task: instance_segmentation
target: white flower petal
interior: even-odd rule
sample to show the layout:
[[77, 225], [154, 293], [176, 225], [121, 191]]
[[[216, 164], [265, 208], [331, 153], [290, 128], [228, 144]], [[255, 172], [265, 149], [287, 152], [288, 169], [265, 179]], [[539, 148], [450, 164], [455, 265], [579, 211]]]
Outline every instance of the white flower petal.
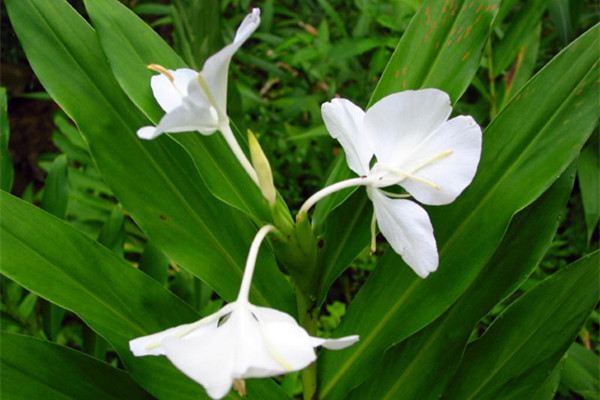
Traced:
[[183, 68], [181, 69], [167, 71], [174, 77], [173, 82], [166, 76], [162, 74], [152, 76], [151, 81], [151, 86], [155, 98], [163, 110], [168, 113], [170, 111], [183, 104], [181, 99], [187, 95], [187, 87], [190, 81], [195, 80], [198, 74], [197, 72], [191, 69]]
[[332, 339], [328, 339], [317, 337], [311, 337], [311, 342], [314, 347], [321, 346], [327, 349], [334, 350], [340, 350], [348, 347], [359, 341], [359, 335], [352, 335], [344, 337]]
[[153, 130], [149, 127], [140, 128], [137, 133], [139, 138], [146, 139], [152, 139], [164, 133], [173, 133], [197, 131], [203, 134], [207, 135], [211, 134], [217, 130], [217, 117], [214, 109], [208, 108], [192, 107], [185, 104], [172, 110], [163, 116], [158, 125]]
[[367, 110], [364, 119], [365, 127], [374, 145], [374, 152], [378, 162], [391, 166], [397, 166], [398, 162], [409, 158], [419, 143], [445, 121], [451, 113], [451, 106], [449, 97], [445, 92], [435, 89], [422, 89], [405, 91], [392, 94], [380, 100]]
[[231, 324], [231, 328], [236, 330], [236, 342], [231, 344], [236, 347], [233, 374], [233, 378], [239, 378], [264, 377], [279, 375], [286, 371], [270, 356], [267, 346], [265, 345], [263, 336], [258, 319], [247, 307], [232, 314], [232, 319], [226, 323]]
[[302, 369], [315, 360], [316, 356], [312, 346], [311, 339], [307, 332], [298, 324], [294, 318], [287, 314], [278, 310], [264, 307], [258, 307], [254, 306], [253, 311], [257, 317], [259, 322], [259, 326], [265, 347], [268, 352], [271, 359], [278, 364], [280, 374]]
[[329, 102], [323, 103], [321, 107], [321, 111], [324, 122], [328, 131], [333, 138], [337, 139], [342, 146], [346, 155], [346, 160], [350, 168], [360, 176], [366, 175], [369, 170], [369, 163], [373, 155], [373, 151], [369, 139], [363, 126], [363, 122], [365, 113], [362, 109], [347, 99], [334, 99]]
[[380, 230], [392, 247], [403, 259], [420, 277], [424, 278], [431, 272], [436, 271], [438, 264], [438, 254], [432, 226], [428, 215], [424, 209], [412, 201], [401, 199], [391, 199], [386, 196], [378, 189], [368, 188], [370, 196], [373, 202], [377, 222]]
[[284, 312], [280, 311], [276, 309], [266, 307], [252, 306], [252, 310], [260, 319], [261, 323], [272, 323], [276, 322], [289, 323], [297, 324], [296, 320], [290, 315]]
[[[271, 359], [277, 363], [279, 370], [278, 374], [287, 373], [303, 369], [315, 360], [316, 356], [309, 336], [305, 330], [296, 323], [274, 322], [259, 324], [261, 331], [264, 344]], [[254, 374], [253, 376], [272, 376], [270, 375], [258, 375]]]
[[[424, 180], [435, 183], [437, 187], [426, 184], [421, 181], [409, 178], [403, 180], [400, 184], [419, 201], [426, 204], [437, 205], [447, 204], [455, 200], [472, 180], [476, 172], [481, 152], [482, 133], [480, 128], [472, 118], [467, 116], [459, 116], [444, 123], [421, 143], [412, 155], [401, 165], [401, 169], [412, 171], [413, 175]], [[428, 163], [428, 161], [437, 158], [437, 161]], [[418, 169], [419, 165], [424, 167]]]
[[201, 334], [205, 328], [215, 325], [220, 317], [230, 312], [235, 308], [235, 302], [225, 306], [216, 312], [192, 323], [184, 324], [161, 331], [156, 333], [133, 339], [129, 343], [130, 349], [135, 356], [154, 355], [164, 355], [164, 351], [161, 346], [162, 342], [165, 338], [173, 336], [176, 337], [184, 335], [186, 337], [194, 337], [197, 331]]
[[164, 339], [163, 344], [165, 354], [174, 365], [189, 377], [203, 386], [212, 398], [219, 399], [228, 394], [233, 381], [233, 371], [235, 355], [235, 330], [229, 329], [226, 324], [219, 327], [212, 325], [194, 332], [194, 337], [177, 338], [172, 336]]
[[130, 349], [135, 356], [156, 355], [165, 355], [164, 350], [162, 347], [162, 342], [166, 337], [175, 336], [180, 332], [184, 332], [191, 327], [193, 323], [189, 324], [186, 324], [170, 328], [160, 332], [145, 336], [136, 338], [130, 341], [129, 344]]
[[137, 132], [137, 136], [142, 139], [149, 140], [153, 139], [161, 134], [161, 132], [158, 132], [155, 126], [144, 126], [146, 127], [139, 128]]
[[[201, 73], [217, 103], [217, 105], [221, 112], [226, 113], [227, 88], [229, 63], [234, 54], [258, 27], [260, 23], [260, 9], [254, 8], [251, 13], [246, 16], [240, 25], [237, 31], [233, 42], [223, 48], [219, 51], [208, 58], [204, 64]], [[189, 88], [190, 93], [200, 89], [199, 85], [191, 84]]]

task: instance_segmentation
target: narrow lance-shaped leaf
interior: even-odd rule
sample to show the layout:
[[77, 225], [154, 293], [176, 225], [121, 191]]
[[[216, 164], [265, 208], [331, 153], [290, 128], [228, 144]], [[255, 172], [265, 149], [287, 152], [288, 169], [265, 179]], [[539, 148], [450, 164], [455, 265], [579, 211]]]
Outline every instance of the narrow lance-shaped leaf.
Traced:
[[150, 395], [142, 390], [125, 372], [75, 350], [31, 337], [7, 333], [1, 333], [0, 338], [1, 347], [0, 358], [0, 394], [2, 398], [17, 400], [44, 399], [62, 399], [95, 400], [99, 398], [115, 400], [132, 400], [151, 399]]
[[531, 400], [554, 400], [561, 378], [561, 373], [563, 369], [564, 359], [556, 365], [550, 375], [546, 379], [538, 388], [534, 394], [532, 395]]
[[[41, 206], [45, 210], [60, 219], [65, 219], [69, 201], [68, 160], [66, 154], [61, 154], [52, 161], [45, 182]], [[42, 319], [44, 331], [48, 338], [53, 340], [57, 337], [65, 313], [63, 309], [42, 299], [39, 304], [43, 318]]]
[[9, 124], [7, 110], [7, 93], [6, 88], [0, 86], [0, 164], [0, 190], [10, 191], [13, 182], [14, 170], [10, 156], [8, 147], [9, 141]]
[[[112, 345], [135, 380], [159, 399], [193, 399], [206, 398], [201, 387], [178, 371], [163, 357], [136, 358], [130, 351], [128, 343], [131, 339], [166, 329], [172, 326], [195, 321], [200, 318], [197, 313], [150, 277], [134, 268], [113, 253], [76, 230], [68, 224], [5, 192], [0, 192], [0, 206], [3, 211], [3, 217], [0, 221], [0, 234], [2, 238], [2, 256], [0, 260], [0, 272], [29, 290], [78, 315], [83, 321]], [[259, 387], [265, 385], [268, 389], [260, 389], [260, 393], [270, 390], [274, 399], [286, 398], [272, 381], [265, 380], [255, 383]], [[257, 395], [253, 398], [265, 398]]]
[[[136, 130], [148, 121], [125, 96], [111, 72], [94, 31], [80, 15], [64, 0], [9, 0], [5, 2], [12, 23], [34, 71], [51, 96], [75, 121], [86, 138], [95, 161], [103, 177], [127, 210], [153, 241], [175, 262], [188, 270], [210, 285], [223, 297], [229, 300], [235, 297], [242, 273], [246, 252], [255, 232], [255, 227], [239, 211], [227, 206], [213, 197], [198, 174], [193, 162], [182, 147], [166, 136], [150, 142], [142, 142], [135, 135]], [[287, 311], [295, 310], [291, 288], [276, 266], [271, 254], [264, 252], [260, 260], [262, 268], [258, 269], [252, 294], [256, 303], [274, 305]]]
[[587, 232], [587, 238], [589, 243], [600, 219], [600, 135], [597, 131], [590, 139], [582, 151], [578, 161], [578, 181], [584, 213]]
[[534, 73], [538, 56], [541, 37], [541, 24], [538, 24], [535, 28], [530, 31], [525, 41], [519, 48], [514, 65], [509, 73], [505, 76], [505, 91], [502, 98], [502, 106], [506, 105], [518, 91], [522, 86], [524, 86]]
[[569, 349], [565, 357], [564, 364], [561, 374], [561, 385], [567, 390], [571, 391], [580, 395], [587, 399], [597, 400], [600, 396], [600, 357], [594, 353], [594, 351], [586, 348], [578, 343], [574, 343]]
[[182, 56], [182, 57], [193, 69], [200, 69], [204, 60], [219, 49], [222, 43], [220, 19], [221, 20], [219, 0], [206, 0], [202, 1], [194, 0], [174, 0], [171, 9], [171, 15], [173, 19], [173, 38], [175, 43], [175, 47]]
[[523, 3], [522, 8], [510, 21], [507, 27], [504, 35], [498, 44], [494, 45], [493, 50], [493, 62], [492, 71], [493, 76], [497, 76], [507, 69], [517, 54], [521, 45], [525, 40], [532, 30], [539, 22], [546, 9], [549, 0], [534, 0]]
[[551, 244], [565, 211], [565, 207], [573, 186], [574, 172], [572, 167], [545, 193], [533, 204], [515, 216], [501, 244], [476, 280], [460, 298], [444, 315], [421, 331], [387, 351], [381, 363], [361, 386], [352, 392], [348, 399], [438, 399], [449, 383], [459, 363], [472, 331], [479, 320], [526, 279], [542, 258]]
[[484, 335], [468, 347], [458, 372], [453, 379], [453, 384], [442, 398], [447, 399], [518, 399], [529, 398], [550, 374], [555, 366], [571, 344], [591, 311], [600, 299], [600, 276], [599, 272], [600, 252], [596, 252], [584, 257], [541, 283], [526, 293], [502, 313]]
[[428, 208], [434, 227], [440, 258], [439, 270], [425, 280], [418, 279], [397, 257], [386, 257], [370, 277], [350, 306], [347, 314], [336, 334], [341, 336], [346, 332], [359, 332], [362, 340], [345, 353], [325, 354], [322, 358], [322, 395], [334, 398], [343, 395], [343, 387], [356, 385], [386, 349], [421, 329], [436, 318], [454, 302], [474, 280], [496, 249], [513, 215], [529, 204], [548, 188], [576, 157], [595, 126], [598, 116], [598, 104], [594, 100], [598, 85], [597, 53], [592, 49], [598, 45], [600, 26], [595, 26], [563, 51], [530, 81], [487, 129], [484, 135], [483, 153], [475, 180], [453, 205]]

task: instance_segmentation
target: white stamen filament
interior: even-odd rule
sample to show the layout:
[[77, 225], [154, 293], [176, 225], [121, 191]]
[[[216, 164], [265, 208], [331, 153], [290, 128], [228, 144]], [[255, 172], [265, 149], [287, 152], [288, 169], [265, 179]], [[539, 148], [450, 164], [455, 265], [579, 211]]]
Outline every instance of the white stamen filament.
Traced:
[[169, 70], [162, 66], [158, 64], [151, 64], [147, 65], [148, 69], [159, 73], [166, 77], [169, 81], [173, 87], [179, 94], [182, 98], [185, 96], [181, 91], [175, 84], [175, 78], [174, 76]]
[[211, 91], [200, 72], [197, 79], [211, 106], [216, 110], [219, 122], [219, 129], [230, 148], [244, 169], [253, 181], [259, 186], [259, 183], [257, 174], [252, 165], [238, 143], [230, 127], [228, 118], [224, 111], [220, 109]]
[[363, 186], [375, 183], [372, 177], [360, 177], [358, 178], [353, 178], [337, 182], [320, 190], [309, 197], [301, 207], [295, 220], [300, 221], [317, 202], [326, 197], [338, 191], [355, 186]]
[[[390, 172], [398, 176], [403, 179], [405, 178], [409, 178], [414, 180], [425, 184], [432, 187], [437, 190], [441, 189], [437, 184], [431, 181], [417, 176], [412, 173], [393, 167], [386, 165], [380, 165], [380, 169]], [[390, 185], [385, 185], [388, 186]]]
[[371, 227], [371, 238], [370, 251], [372, 254], [376, 252], [377, 248], [377, 244], [376, 240], [377, 234], [377, 221], [375, 213], [374, 214], [373, 212], [370, 229]]
[[232, 151], [244, 169], [253, 181], [258, 185], [259, 185], [258, 177], [256, 172], [235, 138], [228, 121], [225, 123], [220, 125], [220, 130], [224, 138]]
[[172, 83], [173, 83], [175, 79], [171, 72], [164, 67], [158, 64], [149, 64], [148, 66], [147, 64], [147, 69], [157, 72], [165, 76]]
[[249, 304], [249, 293], [253, 274], [259, 249], [262, 242], [268, 233], [277, 229], [272, 225], [265, 225], [257, 233], [251, 245], [248, 255], [246, 263], [239, 293], [237, 298], [236, 303], [241, 304]]
[[219, 120], [226, 120], [227, 118], [225, 111], [220, 109], [218, 105], [216, 100], [202, 75], [202, 73], [198, 73], [197, 79], [199, 84], [203, 91], [209, 103], [214, 107], [218, 114]]
[[452, 149], [447, 149], [434, 156], [430, 159], [425, 161], [420, 164], [415, 168], [414, 167], [413, 173], [418, 171], [425, 167], [430, 165], [447, 157], [454, 153]]

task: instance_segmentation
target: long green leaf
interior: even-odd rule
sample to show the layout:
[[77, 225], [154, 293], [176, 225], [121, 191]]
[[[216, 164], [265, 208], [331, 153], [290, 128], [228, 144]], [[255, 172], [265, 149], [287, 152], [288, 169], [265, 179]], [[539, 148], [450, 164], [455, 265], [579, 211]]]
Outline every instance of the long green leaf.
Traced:
[[503, 312], [483, 336], [467, 348], [463, 361], [457, 374], [453, 379], [453, 384], [444, 396], [445, 399], [520, 399], [529, 398], [550, 374], [557, 363], [573, 341], [591, 311], [600, 298], [600, 252], [585, 257], [544, 281], [524, 295]]
[[538, 388], [534, 394], [532, 395], [531, 400], [554, 400], [561, 378], [561, 373], [563, 369], [564, 359], [556, 365], [551, 373], [546, 379]]
[[587, 231], [587, 238], [589, 242], [597, 226], [600, 219], [600, 135], [597, 131], [590, 139], [582, 151], [578, 163], [578, 180], [583, 207]]
[[0, 86], [0, 189], [2, 190], [11, 191], [14, 175], [14, 170], [8, 147], [10, 134], [7, 110], [7, 93], [6, 88]]
[[573, 167], [533, 204], [515, 216], [501, 244], [478, 278], [452, 307], [443, 316], [415, 335], [386, 352], [385, 356], [380, 366], [369, 379], [352, 393], [351, 399], [371, 398], [382, 399], [438, 399], [449, 382], [460, 361], [463, 351], [467, 344], [472, 330], [479, 320], [528, 276], [542, 258], [551, 244], [565, 209], [574, 181]]
[[455, 301], [473, 281], [493, 254], [514, 214], [528, 205], [549, 187], [576, 157], [595, 126], [598, 116], [598, 105], [595, 99], [598, 84], [597, 53], [594, 49], [600, 40], [600, 26], [595, 26], [563, 51], [527, 84], [485, 131], [482, 157], [475, 180], [456, 202], [449, 206], [428, 208], [434, 227], [440, 256], [440, 264], [437, 272], [425, 280], [417, 278], [399, 258], [392, 254], [384, 258], [350, 306], [347, 314], [336, 334], [341, 335], [351, 332], [360, 334], [361, 341], [345, 352], [329, 353], [322, 357], [322, 395], [338, 399], [344, 387], [356, 385], [389, 346], [411, 335], [435, 319]]
[[5, 399], [20, 400], [43, 399], [64, 399], [93, 400], [100, 399], [124, 400], [151, 399], [150, 395], [145, 392], [123, 371], [110, 366], [81, 352], [31, 337], [5, 333], [0, 334], [0, 381], [0, 396]]
[[[199, 315], [160, 284], [142, 272], [134, 268], [113, 253], [76, 230], [68, 224], [5, 192], [0, 192], [0, 206], [3, 216], [0, 222], [0, 234], [2, 238], [2, 256], [0, 260], [0, 272], [31, 291], [64, 308], [73, 312], [114, 347], [134, 379], [155, 396], [162, 399], [193, 399], [206, 398], [200, 386], [180, 373], [163, 357], [134, 357], [128, 347], [128, 342], [133, 338], [199, 319]], [[260, 390], [272, 390], [274, 399], [285, 398], [272, 381], [264, 380], [256, 383]], [[255, 398], [260, 399], [265, 398], [257, 394]]]
[[204, 60], [217, 51], [222, 44], [221, 30], [220, 20], [221, 20], [219, 0], [174, 0], [171, 9], [171, 13], [173, 20], [173, 38], [175, 43], [175, 47], [190, 66], [195, 69], [200, 69]]
[[492, 74], [496, 76], [503, 72], [511, 64], [521, 47], [525, 42], [530, 33], [539, 22], [547, 7], [549, 0], [531, 0], [523, 3], [523, 8], [511, 20], [506, 29], [506, 31], [500, 42], [493, 47], [493, 61]]
[[[248, 247], [256, 230], [243, 214], [212, 197], [197, 172], [194, 163], [183, 149], [168, 136], [149, 142], [140, 141], [135, 134], [136, 129], [149, 122], [125, 96], [111, 72], [94, 31], [80, 15], [63, 0], [9, 0], [5, 2], [11, 21], [36, 74], [51, 96], [76, 122], [89, 143], [92, 154], [104, 179], [135, 220], [158, 246], [172, 259], [207, 283], [226, 299], [233, 299], [237, 292]], [[251, 295], [257, 303], [274, 305], [287, 311], [295, 310], [291, 288], [276, 266], [273, 258], [268, 252], [263, 252]]]
[[64, 219], [67, 210], [69, 190], [68, 181], [67, 156], [62, 154], [57, 156], [50, 166], [44, 188], [44, 193], [42, 198], [41, 207], [45, 210], [59, 218]]
[[[131, 100], [156, 124], [164, 113], [160, 110], [150, 88], [150, 77], [155, 74], [145, 67], [150, 64], [160, 64], [172, 70], [186, 65], [165, 41], [134, 13], [117, 0], [87, 0], [85, 4], [115, 76]], [[269, 219], [267, 205], [257, 187], [240, 165], [220, 134], [216, 134], [206, 137], [198, 133], [172, 135], [173, 139], [179, 142], [188, 150], [194, 161], [200, 174], [212, 192], [221, 199], [254, 217], [257, 221]]]
[[371, 98], [370, 105], [391, 93], [403, 90], [434, 87], [446, 90], [453, 101], [457, 101], [468, 86], [479, 65], [480, 54], [490, 29], [491, 23], [499, 2], [494, 0], [460, 1], [433, 0], [423, 2], [421, 8], [413, 18], [407, 30], [402, 37], [380, 80]]
[[[495, 0], [461, 1], [431, 0], [424, 2], [400, 40], [371, 98], [370, 104], [391, 93], [403, 90], [433, 87], [446, 91], [455, 102], [467, 88], [478, 67], [482, 48], [487, 39], [494, 14], [499, 2]], [[365, 220], [370, 221], [372, 210], [364, 193], [352, 201], [344, 203], [336, 216], [332, 216], [323, 224], [323, 220], [348, 197], [349, 191], [342, 191], [331, 196], [318, 204], [313, 218], [316, 227], [323, 225], [323, 245], [320, 264], [325, 266], [320, 293], [322, 298], [333, 281], [368, 242], [363, 241], [363, 246], [356, 245], [356, 239], [365, 237]], [[350, 177], [352, 174], [346, 166], [343, 158], [339, 157], [328, 181], [330, 183]], [[338, 221], [340, 217], [351, 221], [341, 226]], [[345, 237], [352, 240], [340, 240]]]
[[584, 397], [585, 399], [596, 400], [600, 399], [600, 358], [591, 350], [587, 349], [578, 343], [574, 343], [570, 348], [567, 353], [561, 375], [561, 385], [567, 389]]
[[[2, 242], [2, 257], [0, 261], [0, 271], [29, 290], [79, 315], [88, 325], [112, 344], [135, 379], [156, 396], [179, 395], [183, 398], [194, 398], [201, 394], [201, 390], [193, 383], [183, 377], [167, 362], [158, 358], [136, 358], [129, 352], [128, 341], [136, 337], [179, 324], [192, 321], [198, 317], [194, 311], [147, 276], [131, 267], [111, 252], [77, 231], [67, 224], [4, 192], [0, 192], [0, 201], [3, 217], [0, 223]], [[164, 378], [172, 382], [167, 386], [159, 384]]]

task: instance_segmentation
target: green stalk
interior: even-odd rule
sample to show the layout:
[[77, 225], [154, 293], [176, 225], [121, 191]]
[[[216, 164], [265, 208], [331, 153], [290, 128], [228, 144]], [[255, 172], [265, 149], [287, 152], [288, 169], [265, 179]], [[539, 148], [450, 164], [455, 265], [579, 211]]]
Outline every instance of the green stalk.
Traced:
[[[309, 335], [314, 336], [317, 332], [316, 316], [313, 309], [314, 303], [296, 286], [296, 292], [299, 321], [301, 325], [305, 328]], [[318, 400], [317, 387], [317, 363], [314, 362], [302, 370], [303, 392], [303, 400]]]

